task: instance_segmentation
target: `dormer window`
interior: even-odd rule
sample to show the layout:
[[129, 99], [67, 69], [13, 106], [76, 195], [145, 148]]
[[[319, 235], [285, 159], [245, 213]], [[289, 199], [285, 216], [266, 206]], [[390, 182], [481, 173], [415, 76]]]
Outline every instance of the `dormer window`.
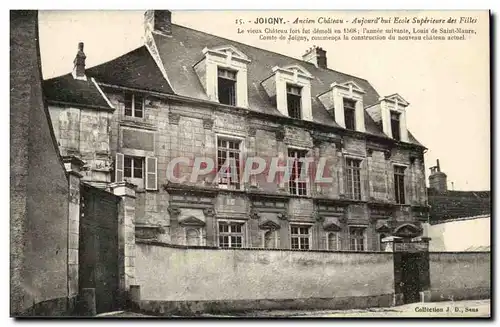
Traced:
[[247, 65], [251, 62], [247, 56], [235, 47], [231, 45], [226, 45], [210, 48], [204, 48], [202, 52], [204, 57], [199, 62], [194, 65], [194, 69], [201, 83], [205, 89], [208, 99], [222, 104], [246, 108], [248, 107], [248, 98]]
[[277, 109], [282, 115], [293, 118], [313, 121], [312, 113], [311, 82], [313, 77], [307, 70], [299, 65], [290, 65], [292, 66], [279, 67], [277, 66], [272, 69], [273, 74], [262, 82], [261, 84], [267, 93], [270, 99], [275, 100]]
[[287, 85], [287, 98], [288, 116], [292, 118], [301, 119], [302, 115], [301, 114], [301, 88], [297, 86], [289, 85]]
[[236, 93], [237, 73], [236, 71], [220, 68], [218, 68], [218, 99], [220, 103], [235, 106], [236, 104]]
[[125, 93], [124, 102], [124, 115], [127, 116], [132, 117], [143, 118], [144, 116], [144, 98], [143, 96], [139, 94]]
[[391, 126], [392, 134], [393, 138], [397, 140], [401, 140], [400, 133], [400, 113], [393, 111], [391, 111], [391, 116], [390, 114], [391, 122]]
[[340, 84], [336, 82], [331, 84], [330, 89], [322, 94], [318, 95], [319, 100], [330, 113], [332, 117], [338, 125], [349, 130], [354, 130], [360, 132], [365, 132], [363, 97], [365, 92], [355, 81], [348, 81]]
[[366, 111], [374, 121], [382, 126], [383, 131], [388, 137], [401, 142], [409, 142], [406, 121], [406, 111], [409, 104], [407, 101], [398, 94], [394, 94], [386, 97], [381, 97], [377, 103], [367, 108]]
[[351, 130], [355, 130], [356, 125], [355, 122], [355, 111], [356, 101], [349, 99], [344, 98], [343, 101], [344, 112], [345, 128]]

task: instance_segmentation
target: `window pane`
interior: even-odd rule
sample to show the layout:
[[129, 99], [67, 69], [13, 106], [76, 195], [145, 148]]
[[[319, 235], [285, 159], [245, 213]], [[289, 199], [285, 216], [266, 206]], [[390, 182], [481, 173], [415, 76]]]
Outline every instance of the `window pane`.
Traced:
[[141, 158], [134, 158], [133, 161], [133, 173], [135, 178], [142, 178], [143, 176], [143, 159]]
[[291, 240], [291, 248], [294, 249], [299, 249], [299, 242], [298, 237], [292, 237]]
[[132, 105], [133, 97], [131, 93], [125, 93], [124, 98], [125, 115], [128, 116], [132, 116]]
[[125, 156], [124, 159], [124, 177], [132, 177], [132, 158], [130, 157]]

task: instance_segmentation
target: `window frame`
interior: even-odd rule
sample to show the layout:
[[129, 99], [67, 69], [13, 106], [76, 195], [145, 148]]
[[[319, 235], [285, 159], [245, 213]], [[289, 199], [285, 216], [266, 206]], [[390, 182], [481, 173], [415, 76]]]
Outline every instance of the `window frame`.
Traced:
[[[287, 189], [289, 194], [297, 196], [309, 196], [309, 175], [306, 170], [306, 181], [299, 180], [300, 175], [303, 166], [306, 162], [300, 162], [299, 158], [307, 158], [307, 155], [310, 149], [293, 147], [287, 147], [287, 166], [290, 161], [290, 154], [291, 150], [294, 154], [294, 159], [292, 168], [288, 167], [287, 168], [289, 171], [289, 180], [287, 181], [288, 187]], [[292, 180], [294, 171], [296, 174], [299, 169], [299, 163], [300, 165], [300, 170], [297, 175], [297, 179]], [[300, 153], [304, 153], [303, 157], [296, 156]], [[305, 193], [301, 195], [299, 190], [303, 190]], [[291, 185], [294, 185], [294, 192], [291, 191], [292, 188]]]
[[[356, 107], [357, 101], [353, 99], [344, 97], [341, 99], [343, 100], [342, 105], [343, 103], [344, 117], [344, 121], [345, 127], [346, 129], [355, 131], [356, 129]], [[348, 117], [347, 113], [352, 114], [352, 129], [350, 125], [348, 127]], [[353, 104], [352, 108], [351, 106], [346, 106], [346, 103], [351, 103]]]
[[[339, 251], [341, 250], [340, 241], [340, 234], [339, 232], [335, 232], [329, 231], [330, 232], [326, 232], [326, 249], [329, 251]], [[335, 235], [335, 249], [331, 249], [330, 246], [330, 241], [329, 239], [330, 235]]]
[[[220, 66], [217, 66], [217, 98], [220, 103], [226, 105], [233, 106], [237, 106], [237, 86], [238, 74], [238, 70]], [[220, 86], [221, 82], [220, 80], [224, 80], [226, 84], [227, 83], [231, 82], [232, 93], [232, 97], [229, 93], [229, 103], [221, 102], [221, 90]], [[221, 76], [220, 72], [225, 72], [224, 76]], [[234, 77], [228, 75], [232, 74], [230, 73], [234, 73]]]
[[[390, 118], [391, 132], [393, 139], [400, 141], [401, 141], [401, 113], [397, 111], [393, 110], [390, 110]], [[397, 123], [397, 129], [395, 129], [394, 124], [396, 121]], [[397, 119], [393, 119], [393, 116], [397, 117], [395, 118]], [[397, 131], [396, 136], [395, 134], [395, 130]]]
[[[394, 199], [397, 204], [401, 204], [402, 205], [406, 204], [406, 181], [405, 174], [407, 168], [408, 170], [408, 167], [404, 165], [395, 164], [394, 166], [393, 164], [394, 176], [393, 175], [394, 183]], [[402, 172], [398, 172], [397, 169], [402, 169]], [[400, 183], [397, 182], [399, 181]]]
[[[349, 244], [349, 250], [355, 252], [366, 252], [367, 250], [367, 226], [350, 225], [352, 226], [348, 226]], [[362, 236], [361, 236], [363, 241], [361, 244], [363, 248], [363, 249], [359, 250], [358, 248], [360, 243], [358, 242], [360, 238], [358, 235], [354, 239], [351, 231], [354, 230], [362, 230]], [[352, 241], [355, 241], [354, 248], [353, 250], [353, 245]]]
[[[246, 221], [241, 220], [237, 220], [217, 219], [217, 246], [220, 248], [244, 248], [246, 244]], [[233, 241], [231, 237], [241, 237], [241, 246], [232, 246]], [[221, 246], [221, 237], [225, 237], [224, 236], [228, 237], [228, 246]], [[242, 232], [233, 232], [231, 226], [240, 226]], [[221, 224], [228, 226], [228, 232], [221, 232], [220, 229]], [[227, 243], [222, 243], [225, 244]]]
[[[363, 159], [359, 158], [349, 157], [345, 157], [345, 177], [346, 193], [348, 198], [352, 200], [361, 201], [363, 196], [362, 191], [362, 186], [361, 179]], [[356, 162], [360, 165], [358, 167], [350, 166], [348, 162]], [[349, 177], [351, 173], [351, 182], [349, 186]], [[357, 185], [359, 193], [355, 192]], [[357, 171], [357, 180], [354, 178]]]
[[[145, 117], [145, 95], [136, 93], [129, 92], [125, 92], [124, 97], [124, 116], [139, 119], [144, 119]], [[136, 96], [140, 96], [141, 98], [141, 106], [140, 110], [136, 110]], [[131, 97], [131, 108], [129, 109], [126, 107], [127, 103], [127, 96], [130, 95]], [[141, 112], [141, 116], [136, 116], [136, 111], [140, 111]], [[127, 115], [127, 110], [131, 110], [131, 115]]]
[[[294, 222], [291, 222], [289, 226], [290, 240], [290, 249], [297, 250], [311, 250], [312, 248], [312, 229], [313, 225]], [[302, 236], [303, 235], [307, 235], [307, 244], [307, 248], [302, 248], [303, 243], [302, 239], [306, 239], [306, 237]], [[297, 238], [298, 242], [298, 248], [294, 248], [293, 245], [293, 238]], [[307, 234], [301, 234], [300, 231], [301, 227], [307, 229]], [[293, 228], [298, 228], [298, 234], [293, 234], [292, 231]]]
[[[288, 83], [286, 83], [286, 88], [287, 112], [289, 117], [294, 119], [298, 119], [301, 120], [303, 115], [302, 112], [302, 87], [294, 84]], [[298, 108], [291, 108], [292, 103], [292, 99], [294, 104], [298, 105]], [[295, 111], [297, 115], [291, 115], [291, 111]]]
[[[217, 184], [219, 188], [234, 189], [241, 190], [243, 186], [241, 182], [242, 176], [242, 170], [241, 163], [243, 159], [244, 150], [243, 147], [244, 142], [244, 138], [230, 135], [226, 135], [216, 134], [216, 172]], [[232, 142], [236, 142], [238, 145], [238, 159], [236, 163], [237, 171], [237, 182], [231, 182], [231, 174], [229, 179], [227, 183], [221, 183], [221, 178], [219, 178], [219, 171], [221, 167], [219, 163], [219, 150], [220, 150], [219, 141]], [[226, 156], [225, 160], [229, 159], [229, 150], [236, 150], [234, 149], [226, 148], [222, 148], [221, 152], [222, 151], [226, 151]]]

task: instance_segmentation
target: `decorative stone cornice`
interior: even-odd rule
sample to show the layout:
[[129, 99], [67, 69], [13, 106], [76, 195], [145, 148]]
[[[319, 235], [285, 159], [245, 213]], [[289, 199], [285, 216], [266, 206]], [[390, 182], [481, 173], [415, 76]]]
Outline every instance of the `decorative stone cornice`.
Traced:
[[212, 119], [208, 118], [203, 118], [203, 125], [204, 129], [212, 130], [211, 129], [213, 128], [214, 122]]
[[171, 218], [177, 218], [180, 214], [181, 213], [180, 209], [176, 206], [170, 205], [167, 209]]
[[277, 141], [283, 141], [285, 137], [286, 134], [284, 129], [282, 128], [280, 128], [275, 131], [275, 136]]
[[178, 125], [180, 120], [181, 115], [177, 113], [169, 112], [169, 120], [170, 124], [174, 125]]
[[206, 217], [213, 217], [215, 216], [215, 212], [213, 208], [207, 208], [203, 209], [203, 212]]
[[254, 209], [253, 208], [250, 212], [250, 217], [251, 219], [255, 219], [256, 220], [260, 218], [260, 215], [258, 211]]
[[277, 218], [281, 220], [288, 220], [288, 217], [286, 213], [282, 212], [277, 214]]

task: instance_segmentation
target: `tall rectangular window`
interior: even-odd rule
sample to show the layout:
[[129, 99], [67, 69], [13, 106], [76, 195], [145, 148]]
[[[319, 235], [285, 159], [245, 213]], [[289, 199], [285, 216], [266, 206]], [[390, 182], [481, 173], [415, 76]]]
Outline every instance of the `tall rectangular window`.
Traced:
[[228, 248], [243, 248], [244, 237], [243, 228], [243, 223], [235, 222], [229, 222], [219, 221], [218, 224], [218, 235], [219, 247]]
[[124, 107], [125, 111], [124, 112], [125, 116], [135, 117], [139, 118], [143, 118], [144, 116], [144, 98], [143, 96], [139, 94], [125, 93], [124, 98]]
[[399, 140], [401, 139], [400, 134], [400, 113], [392, 111], [391, 112], [391, 127], [392, 135], [394, 139]]
[[365, 228], [363, 227], [349, 227], [350, 246], [350, 250], [353, 251], [365, 251]]
[[239, 189], [240, 185], [240, 155], [241, 157], [240, 148], [240, 142], [241, 141], [237, 140], [218, 138], [217, 143], [217, 172], [221, 171], [221, 167], [225, 167], [219, 175], [219, 185], [224, 185], [229, 188], [234, 188]]
[[236, 104], [236, 78], [237, 72], [232, 70], [218, 68], [218, 98], [220, 103], [235, 106]]
[[344, 116], [346, 129], [353, 130], [355, 130], [355, 110], [356, 102], [357, 101], [350, 99], [343, 98]]
[[361, 183], [360, 179], [361, 167], [361, 161], [359, 160], [347, 158], [346, 161], [346, 189], [348, 198], [355, 200], [361, 200]]
[[298, 249], [305, 250], [310, 249], [310, 227], [308, 226], [295, 225], [291, 225], [291, 248], [294, 249]]
[[289, 117], [299, 119], [301, 119], [301, 88], [297, 86], [287, 85], [287, 103], [288, 113]]
[[396, 203], [401, 204], [405, 204], [405, 183], [404, 181], [405, 167], [401, 166], [394, 166], [394, 185], [395, 197]]
[[307, 195], [307, 171], [301, 172], [305, 167], [305, 160], [300, 160], [306, 158], [307, 150], [288, 149], [288, 168], [290, 172], [288, 184], [290, 194], [297, 195]]

